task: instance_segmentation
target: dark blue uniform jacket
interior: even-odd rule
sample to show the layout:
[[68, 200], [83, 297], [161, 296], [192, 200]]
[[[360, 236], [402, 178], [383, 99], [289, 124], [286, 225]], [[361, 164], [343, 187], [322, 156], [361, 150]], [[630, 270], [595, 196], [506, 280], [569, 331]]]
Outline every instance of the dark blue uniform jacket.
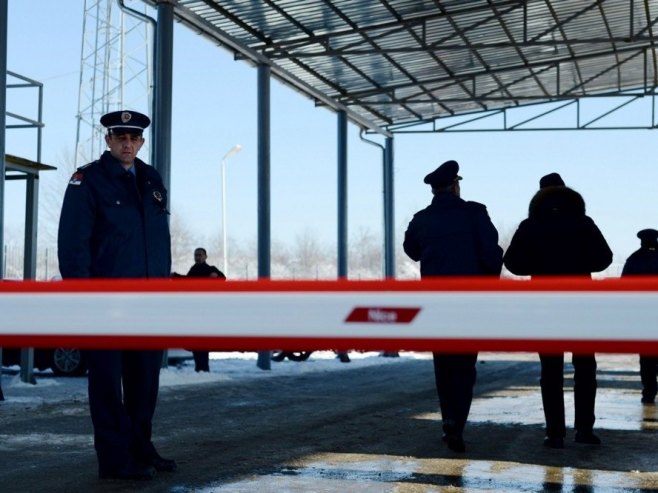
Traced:
[[485, 206], [476, 202], [465, 201], [452, 193], [439, 193], [433, 197], [432, 204], [415, 214], [406, 231], [403, 246], [405, 252], [412, 260], [420, 261], [421, 277], [439, 276], [499, 275], [502, 267], [502, 250], [498, 243], [498, 233], [489, 217]]
[[652, 248], [642, 247], [630, 255], [626, 261], [622, 272], [622, 276], [637, 275], [658, 275], [658, 250]]
[[159, 173], [152, 167], [139, 160], [135, 160], [136, 177], [126, 170], [107, 150], [99, 160], [80, 167], [72, 177], [66, 190], [60, 219], [58, 237], [58, 255], [60, 272], [63, 278], [166, 278], [170, 276], [171, 262], [170, 235], [168, 223], [167, 194]]
[[226, 279], [225, 275], [216, 267], [204, 262], [200, 264], [194, 264], [187, 273], [187, 277], [210, 277], [213, 273], [217, 274], [218, 278]]

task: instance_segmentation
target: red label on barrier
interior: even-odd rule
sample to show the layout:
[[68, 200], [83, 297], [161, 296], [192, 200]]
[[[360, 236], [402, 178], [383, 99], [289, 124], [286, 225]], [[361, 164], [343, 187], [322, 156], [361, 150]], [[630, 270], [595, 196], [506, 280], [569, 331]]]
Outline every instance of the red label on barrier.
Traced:
[[381, 307], [355, 307], [345, 320], [346, 323], [367, 323], [406, 324], [412, 322], [416, 315], [420, 312], [420, 308], [403, 308]]

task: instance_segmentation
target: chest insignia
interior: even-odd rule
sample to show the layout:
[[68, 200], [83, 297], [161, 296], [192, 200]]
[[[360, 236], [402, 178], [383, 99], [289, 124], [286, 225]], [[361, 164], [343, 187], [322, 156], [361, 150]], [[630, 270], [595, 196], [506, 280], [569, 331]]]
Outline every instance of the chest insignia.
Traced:
[[163, 198], [161, 193], [160, 192], [156, 190], [157, 191], [153, 191], [153, 196], [158, 202], [162, 202]]

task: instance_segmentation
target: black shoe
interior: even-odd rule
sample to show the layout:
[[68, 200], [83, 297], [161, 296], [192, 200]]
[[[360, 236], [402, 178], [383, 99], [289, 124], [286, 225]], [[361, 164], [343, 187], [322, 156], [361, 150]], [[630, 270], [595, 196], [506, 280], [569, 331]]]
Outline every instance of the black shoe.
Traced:
[[594, 445], [601, 445], [601, 441], [600, 438], [590, 431], [588, 432], [581, 432], [577, 431], [575, 435], [575, 443]]
[[156, 469], [154, 466], [142, 465], [132, 463], [114, 470], [107, 471], [99, 470], [99, 479], [109, 479], [132, 480], [151, 480], [155, 477]]
[[655, 398], [643, 397], [642, 398], [641, 400], [642, 404], [651, 405], [655, 404]]
[[556, 449], [560, 449], [564, 448], [564, 440], [563, 438], [555, 437], [550, 437], [546, 436], [544, 439], [543, 444], [546, 447]]
[[337, 357], [341, 363], [347, 363], [351, 362], [351, 361], [347, 353], [339, 353]]
[[466, 451], [464, 439], [461, 436], [457, 435], [448, 434], [444, 433], [442, 437], [442, 440], [447, 443], [448, 448], [454, 452], [463, 453]]
[[159, 472], [172, 472], [177, 469], [177, 465], [175, 461], [171, 459], [167, 459], [163, 458], [157, 454], [150, 459], [149, 464], [153, 467]]
[[466, 450], [465, 444], [462, 437], [458, 436], [448, 436], [446, 442], [447, 440], [447, 445], [449, 449], [455, 452], [460, 453], [464, 453]]

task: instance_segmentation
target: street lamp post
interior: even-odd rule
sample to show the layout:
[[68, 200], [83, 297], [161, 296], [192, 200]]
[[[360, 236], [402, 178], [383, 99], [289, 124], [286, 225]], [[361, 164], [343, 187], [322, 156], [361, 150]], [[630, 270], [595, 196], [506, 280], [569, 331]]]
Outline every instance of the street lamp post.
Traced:
[[228, 277], [227, 266], [228, 257], [227, 252], [227, 229], [226, 196], [226, 163], [228, 158], [238, 153], [242, 148], [240, 144], [237, 144], [230, 149], [229, 149], [223, 157], [221, 163], [222, 193], [222, 231], [223, 253], [223, 274]]

